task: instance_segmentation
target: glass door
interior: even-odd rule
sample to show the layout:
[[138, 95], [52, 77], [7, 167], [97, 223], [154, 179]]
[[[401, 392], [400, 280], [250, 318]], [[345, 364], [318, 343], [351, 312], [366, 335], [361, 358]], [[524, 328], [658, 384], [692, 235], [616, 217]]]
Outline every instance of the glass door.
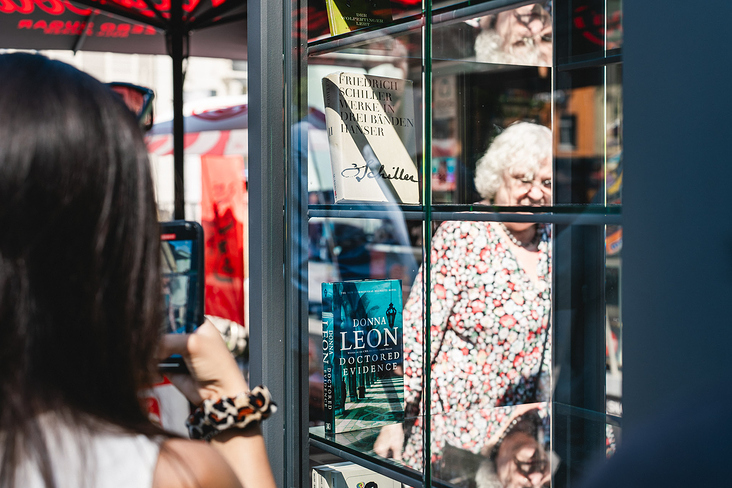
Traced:
[[296, 208], [286, 236], [291, 239], [289, 288], [299, 314], [291, 326], [308, 346], [308, 434], [313, 483], [402, 483], [409, 486], [568, 486], [582, 476], [591, 458], [612, 452], [619, 441], [622, 412], [622, 319], [620, 293], [622, 242], [622, 37], [620, 1], [390, 1], [341, 2], [336, 0], [298, 4], [292, 8], [292, 49], [286, 51], [286, 85], [291, 102], [286, 204]]

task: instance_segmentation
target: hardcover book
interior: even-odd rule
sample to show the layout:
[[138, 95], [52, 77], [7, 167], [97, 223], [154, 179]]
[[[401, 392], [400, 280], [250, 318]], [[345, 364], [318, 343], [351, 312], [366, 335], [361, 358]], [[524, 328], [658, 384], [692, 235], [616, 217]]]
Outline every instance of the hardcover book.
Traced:
[[326, 435], [360, 430], [403, 421], [403, 392], [402, 291], [400, 280], [365, 280], [322, 284], [323, 321], [324, 413], [325, 431]]
[[401, 79], [344, 72], [335, 72], [323, 78], [326, 124], [333, 176], [336, 203], [371, 202], [387, 202], [411, 204], [419, 204], [419, 181], [416, 159], [416, 135], [412, 81]]
[[330, 30], [331, 35], [339, 35], [354, 30], [367, 27], [384, 25], [392, 20], [391, 0], [326, 0], [326, 6]]

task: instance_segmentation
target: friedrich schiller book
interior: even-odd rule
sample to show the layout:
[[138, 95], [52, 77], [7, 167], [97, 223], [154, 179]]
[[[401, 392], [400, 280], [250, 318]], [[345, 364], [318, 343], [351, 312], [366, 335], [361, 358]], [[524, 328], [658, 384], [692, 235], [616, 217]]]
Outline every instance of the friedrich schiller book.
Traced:
[[419, 204], [419, 191], [418, 170], [416, 162], [416, 135], [412, 81], [401, 79], [344, 72], [335, 72], [323, 78], [326, 124], [334, 183], [335, 203], [371, 202], [388, 202], [410, 204]]
[[403, 393], [402, 291], [400, 280], [365, 280], [322, 284], [323, 325], [324, 407], [325, 434], [333, 434], [365, 429], [403, 421]]

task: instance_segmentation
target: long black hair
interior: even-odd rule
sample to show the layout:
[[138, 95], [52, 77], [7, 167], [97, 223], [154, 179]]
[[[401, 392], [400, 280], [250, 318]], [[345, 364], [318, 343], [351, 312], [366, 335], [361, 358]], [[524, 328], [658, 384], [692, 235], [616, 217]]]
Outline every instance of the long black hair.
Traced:
[[39, 55], [16, 53], [0, 55], [0, 435], [6, 448], [0, 457], [0, 486], [12, 484], [12, 471], [24, 456], [45, 459], [43, 442], [37, 438], [39, 413], [57, 411], [80, 425], [90, 425], [88, 419], [99, 419], [139, 433], [154, 432], [138, 399], [138, 389], [149, 381], [161, 328], [158, 224], [145, 142], [133, 115], [104, 84], [68, 65]]

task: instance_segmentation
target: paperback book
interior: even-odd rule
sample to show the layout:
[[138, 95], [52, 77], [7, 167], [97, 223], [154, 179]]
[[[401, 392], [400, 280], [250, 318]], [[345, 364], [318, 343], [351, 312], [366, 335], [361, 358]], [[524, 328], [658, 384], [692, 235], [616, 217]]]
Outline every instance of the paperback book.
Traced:
[[408, 204], [420, 204], [418, 168], [416, 162], [416, 132], [412, 80], [343, 72], [335, 72], [323, 78], [326, 124], [331, 162], [333, 172], [335, 203], [376, 202], [388, 202]]
[[384, 25], [392, 20], [391, 0], [326, 0], [326, 7], [331, 35], [338, 35], [358, 29], [367, 27]]
[[403, 381], [402, 290], [400, 280], [365, 280], [322, 284], [322, 305], [324, 392], [324, 425], [326, 435], [360, 430], [403, 421]]

